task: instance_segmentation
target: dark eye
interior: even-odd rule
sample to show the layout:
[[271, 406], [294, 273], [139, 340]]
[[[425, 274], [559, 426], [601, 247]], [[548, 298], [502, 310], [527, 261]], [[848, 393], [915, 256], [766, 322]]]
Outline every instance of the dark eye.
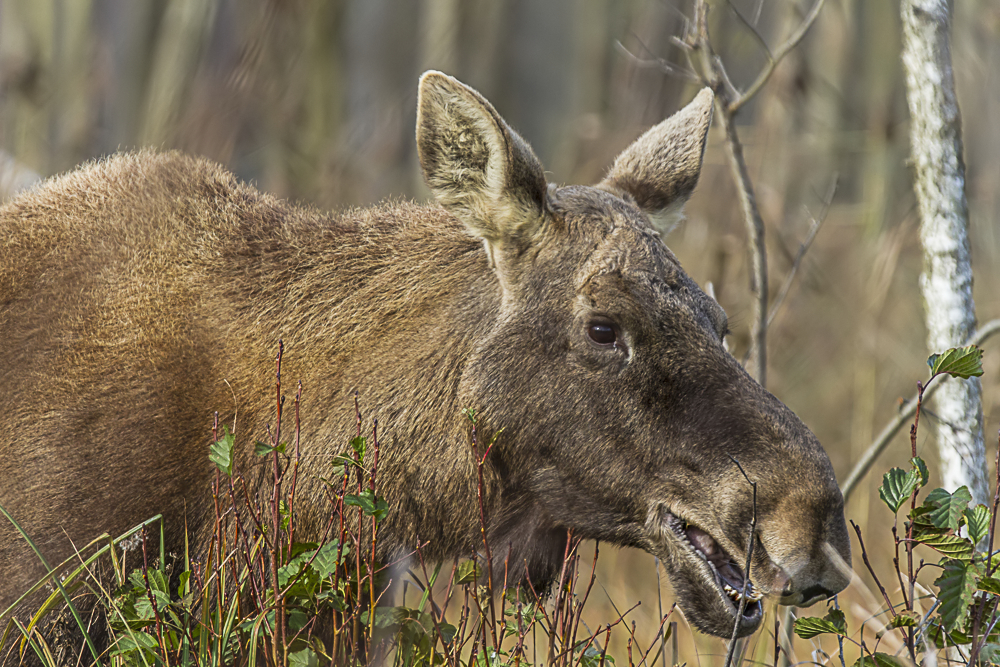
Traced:
[[614, 326], [608, 323], [590, 323], [587, 328], [587, 333], [592, 342], [600, 346], [615, 346], [617, 339], [617, 334]]

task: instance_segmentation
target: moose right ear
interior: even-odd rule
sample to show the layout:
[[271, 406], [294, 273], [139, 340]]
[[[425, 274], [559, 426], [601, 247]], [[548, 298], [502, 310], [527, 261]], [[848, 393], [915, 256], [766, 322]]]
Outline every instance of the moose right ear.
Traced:
[[681, 218], [683, 205], [696, 186], [701, 169], [704, 150], [712, 116], [714, 95], [710, 88], [704, 88], [687, 106], [646, 132], [618, 156], [600, 186], [628, 193], [661, 231], [670, 229]]
[[419, 158], [425, 180], [438, 201], [490, 247], [505, 247], [513, 243], [516, 252], [531, 243], [543, 220], [546, 183], [542, 167], [529, 145], [510, 128], [486, 99], [477, 92], [453, 78], [436, 71], [428, 71], [421, 77], [419, 85], [417, 127], [417, 142]]

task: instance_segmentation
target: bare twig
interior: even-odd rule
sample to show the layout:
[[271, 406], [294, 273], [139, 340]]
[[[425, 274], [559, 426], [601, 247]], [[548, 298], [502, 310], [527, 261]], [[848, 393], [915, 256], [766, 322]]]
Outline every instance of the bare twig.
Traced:
[[762, 386], [766, 386], [767, 352], [766, 342], [767, 326], [768, 279], [764, 222], [760, 213], [733, 118], [725, 113], [721, 107], [724, 101], [717, 97], [717, 104], [726, 134], [726, 144], [734, 181], [737, 185], [737, 189], [749, 240], [749, 246], [751, 258], [751, 291], [755, 296], [752, 308], [752, 345], [749, 356], [753, 361], [752, 374]]
[[[892, 439], [898, 432], [915, 414], [917, 405], [917, 397], [915, 396], [905, 403], [895, 418], [887, 424], [879, 435], [867, 449], [851, 471], [842, 486], [842, 492], [846, 501], [859, 482], [871, 468], [877, 458], [884, 450]], [[975, 334], [965, 342], [964, 346], [981, 344], [1000, 330], [1000, 318], [988, 322], [977, 330]], [[925, 389], [923, 398], [928, 401], [941, 383], [937, 378], [928, 383]]]
[[[292, 465], [291, 488], [289, 495], [288, 506], [289, 517], [294, 511], [294, 504], [300, 460], [300, 407], [302, 392], [302, 383], [300, 379], [297, 386], [297, 390], [294, 402], [294, 415], [295, 423], [294, 446]], [[292, 547], [294, 543], [294, 534], [295, 522], [290, 520], [288, 532], [288, 559], [292, 559]]]
[[[272, 525], [271, 564], [273, 589], [275, 598], [276, 628], [272, 635], [272, 656], [276, 664], [281, 664], [279, 660], [279, 646], [287, 647], [286, 634], [285, 600], [279, 585], [278, 572], [280, 560], [280, 522], [279, 509], [281, 490], [282, 471], [278, 449], [280, 438], [282, 418], [283, 400], [281, 393], [281, 364], [283, 352], [283, 341], [279, 338], [275, 373], [276, 421], [272, 444], [273, 482], [271, 501]], [[283, 657], [287, 655], [287, 648], [282, 651]]]
[[492, 553], [488, 538], [488, 521], [485, 504], [485, 487], [483, 467], [495, 441], [497, 433], [480, 458], [477, 439], [477, 422], [474, 411], [470, 409], [467, 414], [471, 422], [471, 436], [473, 453], [477, 466], [477, 500], [479, 508], [481, 534], [485, 553], [487, 576], [487, 584], [489, 596], [488, 603], [491, 624], [490, 628], [494, 650], [498, 655], [500, 651], [499, 638], [496, 632], [496, 617], [494, 599], [493, 562]]
[[765, 236], [765, 227], [756, 202], [756, 198], [730, 106], [732, 98], [736, 93], [726, 74], [722, 61], [714, 53], [709, 36], [707, 18], [708, 6], [705, 0], [696, 0], [694, 8], [695, 18], [692, 33], [687, 36], [690, 49], [697, 50], [701, 57], [703, 81], [716, 92], [715, 104], [726, 135], [726, 145], [733, 178], [735, 182], [748, 235], [752, 269], [751, 278], [751, 290], [755, 295], [752, 310], [752, 342], [750, 356], [755, 362], [752, 374], [762, 386], [766, 385], [767, 276]]
[[[986, 577], [992, 576], [994, 570], [993, 547], [996, 524], [997, 512], [1000, 507], [1000, 447], [998, 447], [995, 469], [995, 490], [988, 532], [986, 556]], [[986, 603], [986, 596], [982, 596], [977, 607], [974, 621], [973, 644], [970, 653], [970, 664], [974, 664], [979, 652], [989, 638], [990, 632], [989, 628], [984, 635], [980, 643], [977, 639], [977, 635], [980, 628]]]
[[734, 114], [759, 91], [768, 80], [776, 67], [787, 54], [797, 47], [814, 22], [824, 5], [826, 0], [817, 0], [802, 22], [789, 37], [773, 54], [768, 53], [769, 57], [768, 63], [759, 74], [756, 80], [748, 87], [746, 91], [731, 101], [726, 108], [729, 115]]
[[849, 521], [857, 534], [862, 553], [863, 561], [872, 576], [882, 595], [892, 616], [895, 617], [897, 614], [894, 606], [890, 600], [884, 587], [879, 580], [874, 570], [869, 561], [863, 540], [860, 527], [852, 521]]
[[781, 650], [779, 639], [781, 630], [780, 625], [780, 615], [776, 613], [774, 620], [774, 629], [773, 636], [774, 640], [773, 653], [773, 663], [774, 667], [777, 667]]
[[144, 526], [140, 532], [143, 562], [142, 565], [142, 574], [145, 585], [145, 591], [155, 618], [155, 628], [159, 647], [162, 649], [164, 662], [167, 667], [170, 665], [168, 648], [164, 642], [162, 629], [163, 625], [156, 600], [151, 587], [148, 576], [148, 564], [146, 530]]
[[750, 480], [748, 476], [737, 459], [730, 455], [729, 457], [739, 470], [746, 480], [752, 486], [753, 501], [752, 505], [753, 511], [748, 541], [746, 561], [744, 571], [744, 580], [738, 609], [731, 639], [729, 643], [726, 660], [724, 664], [727, 667], [731, 665], [737, 643], [737, 635], [747, 602], [747, 595], [750, 584], [750, 569], [756, 536], [757, 518], [757, 483]]
[[632, 52], [619, 41], [615, 43], [617, 49], [633, 61], [633, 64], [637, 67], [645, 69], [658, 69], [668, 74], [680, 76], [691, 81], [701, 81], [700, 77], [692, 69], [673, 64], [664, 58], [653, 55], [645, 45], [640, 41], [643, 50], [649, 53], [649, 57], [645, 58], [639, 56]]
[[745, 27], [749, 30], [754, 38], [766, 53], [769, 61], [774, 61], [774, 57], [766, 41], [757, 29], [755, 25], [742, 14], [732, 0], [727, 0], [729, 6], [731, 10]]
[[787, 295], [803, 259], [814, 240], [819, 230], [826, 218], [838, 185], [839, 176], [835, 175], [827, 195], [822, 204], [820, 215], [812, 219], [812, 223], [806, 237], [802, 242], [795, 256], [791, 267], [772, 305], [767, 320], [767, 326], [770, 327]]

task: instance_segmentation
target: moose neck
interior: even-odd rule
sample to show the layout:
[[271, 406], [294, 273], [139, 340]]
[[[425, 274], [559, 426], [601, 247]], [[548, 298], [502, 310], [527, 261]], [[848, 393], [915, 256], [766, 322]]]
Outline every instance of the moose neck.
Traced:
[[[274, 357], [274, 350], [257, 349], [264, 340], [274, 347], [279, 337], [285, 344], [282, 366], [283, 393], [291, 397], [299, 380], [303, 386], [302, 464], [299, 482], [305, 490], [330, 476], [330, 457], [317, 454], [321, 451], [343, 452], [356, 433], [354, 391], [358, 394], [364, 435], [371, 436], [372, 419], [378, 419], [379, 448], [378, 487], [386, 489], [391, 509], [383, 529], [387, 544], [396, 542], [404, 552], [413, 548], [419, 536], [429, 555], [466, 552], [478, 543], [477, 467], [470, 445], [470, 423], [459, 400], [458, 389], [466, 359], [477, 336], [492, 326], [500, 304], [500, 290], [481, 245], [442, 209], [408, 204], [390, 204], [372, 209], [348, 212], [337, 220], [303, 219], [269, 229], [266, 236], [253, 238], [234, 251], [219, 280], [220, 289], [256, 293], [250, 309], [231, 313], [226, 339], [234, 342], [225, 356], [232, 359], [249, 353], [262, 360], [254, 377], [230, 378], [240, 404], [242, 428], [252, 431], [246, 442], [262, 438], [265, 423], [274, 421], [274, 367], [263, 360]], [[329, 507], [299, 508], [307, 525], [323, 526]], [[496, 500], [494, 470], [484, 466], [487, 503]], [[288, 441], [290, 420], [283, 422]], [[448, 527], [434, 519], [448, 517]], [[304, 244], [303, 229], [310, 231]]]

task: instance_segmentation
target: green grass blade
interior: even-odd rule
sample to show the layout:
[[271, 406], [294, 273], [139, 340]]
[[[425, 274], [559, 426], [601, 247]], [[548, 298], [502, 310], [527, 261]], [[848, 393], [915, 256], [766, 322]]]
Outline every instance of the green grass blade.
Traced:
[[69, 610], [81, 632], [95, 662], [99, 663], [99, 654], [79, 614], [62, 584], [36, 545], [27, 534], [1, 504], [0, 511], [22, 536], [32, 549], [65, 600]]

